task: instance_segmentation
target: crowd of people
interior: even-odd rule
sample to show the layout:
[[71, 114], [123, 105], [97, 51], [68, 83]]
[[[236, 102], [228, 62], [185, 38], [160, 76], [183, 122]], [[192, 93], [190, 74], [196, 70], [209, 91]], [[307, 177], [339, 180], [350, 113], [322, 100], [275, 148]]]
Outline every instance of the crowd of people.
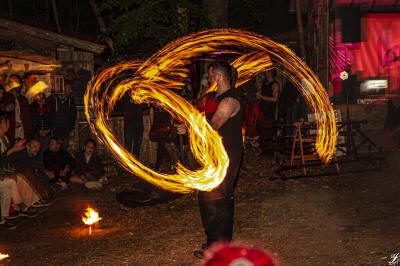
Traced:
[[9, 75], [0, 75], [0, 208], [1, 212], [0, 229], [6, 230], [15, 229], [20, 217], [36, 217], [45, 208], [49, 207], [59, 192], [63, 190], [71, 183], [83, 184], [88, 188], [99, 188], [107, 180], [104, 174], [104, 169], [100, 159], [96, 154], [96, 142], [92, 139], [86, 140], [82, 151], [73, 156], [67, 151], [70, 134], [74, 127], [76, 118], [76, 108], [74, 98], [72, 94], [72, 85], [70, 81], [65, 82], [64, 91], [51, 93], [47, 98], [43, 92], [39, 92], [32, 98], [26, 98], [26, 93], [37, 81], [35, 75], [29, 73], [21, 77], [15, 74]]
[[[14, 219], [22, 216], [35, 218], [43, 208], [49, 207], [59, 192], [72, 183], [81, 184], [89, 188], [100, 188], [107, 180], [104, 176], [104, 169], [99, 158], [96, 154], [96, 142], [91, 139], [86, 140], [83, 150], [74, 155], [68, 153], [69, 137], [74, 127], [77, 114], [72, 89], [72, 83], [66, 80], [63, 92], [54, 92], [47, 96], [41, 91], [32, 98], [25, 97], [26, 93], [36, 82], [35, 75], [27, 74], [22, 77], [15, 75], [0, 75], [0, 206], [1, 212], [0, 229], [15, 229]], [[225, 77], [228, 67], [213, 64], [209, 66], [206, 78], [208, 82], [196, 95], [189, 84], [184, 89], [173, 91], [197, 107], [200, 112], [204, 112], [210, 123], [217, 123], [219, 103], [226, 100], [214, 94], [221, 94], [222, 88], [229, 89], [228, 99], [234, 99], [241, 105], [239, 116], [244, 118], [235, 122], [237, 136], [232, 140], [234, 144], [230, 156], [235, 165], [228, 179], [234, 182], [241, 159], [241, 153], [242, 145], [235, 144], [242, 143], [242, 128], [245, 128], [246, 136], [258, 136], [259, 143], [267, 149], [266, 139], [275, 134], [273, 127], [279, 112], [278, 104], [282, 91], [282, 84], [276, 78], [276, 71], [267, 71], [257, 89], [256, 83], [252, 82], [233, 90], [235, 77]], [[151, 124], [150, 132], [146, 138], [157, 143], [157, 156], [155, 162], [151, 167], [162, 172], [173, 172], [177, 161], [181, 161], [186, 167], [193, 170], [198, 166], [190, 151], [188, 138], [185, 128], [159, 105], [136, 104], [127, 94], [122, 100], [121, 105], [123, 110], [125, 147], [138, 158], [144, 133], [143, 116], [145, 112], [149, 113]], [[231, 236], [231, 216], [233, 189], [231, 182], [222, 192], [218, 190], [213, 194], [200, 193], [199, 202], [204, 213], [210, 211], [208, 206], [221, 205], [227, 216], [218, 218], [218, 223], [229, 229], [225, 235], [212, 234], [213, 230], [209, 220], [203, 220], [208, 236], [206, 247], [221, 238], [229, 240]], [[217, 92], [207, 94], [206, 89], [217, 77], [221, 78]], [[221, 134], [225, 134], [225, 143], [231, 134], [220, 125]], [[215, 129], [220, 128], [215, 124]]]

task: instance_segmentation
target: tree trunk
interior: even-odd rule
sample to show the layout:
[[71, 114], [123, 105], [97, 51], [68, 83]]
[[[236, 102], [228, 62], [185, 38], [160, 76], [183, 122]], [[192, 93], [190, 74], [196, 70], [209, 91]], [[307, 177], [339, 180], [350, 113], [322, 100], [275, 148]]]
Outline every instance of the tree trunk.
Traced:
[[45, 5], [46, 6], [45, 19], [45, 20], [48, 24], [50, 20], [49, 13], [50, 15], [49, 6], [49, 2], [50, 1], [46, 0]]
[[[99, 26], [100, 32], [105, 33], [106, 31], [106, 26], [102, 17], [101, 16], [99, 11], [95, 2], [95, 0], [88, 0], [96, 17], [97, 21]], [[109, 46], [112, 52], [114, 52], [114, 47], [112, 39], [111, 39], [107, 37], [105, 40], [106, 42]]]
[[58, 15], [57, 8], [55, 0], [52, 0], [52, 5], [53, 13], [55, 21], [57, 28], [59, 34], [62, 34], [62, 31], [60, 26], [59, 19]]
[[36, 2], [34, 1], [32, 1], [32, 7], [35, 15], [35, 19], [39, 21], [40, 19], [36, 5]]
[[224, 28], [228, 27], [228, 8], [229, 0], [203, 0], [203, 5], [208, 14], [208, 18], [210, 22], [212, 27], [217, 28]]
[[301, 56], [304, 61], [306, 61], [305, 45], [304, 40], [304, 36], [302, 18], [302, 14], [301, 9], [300, 0], [296, 0], [296, 13], [297, 17], [298, 33], [299, 37], [300, 47]]
[[72, 31], [74, 31], [74, 11], [72, 5], [72, 1], [68, 1], [69, 17], [69, 29]]
[[76, 17], [75, 32], [79, 32], [80, 16], [78, 0], [75, 0], [75, 13]]
[[8, 0], [8, 2], [9, 12], [12, 17], [13, 14], [13, 9], [12, 0]]

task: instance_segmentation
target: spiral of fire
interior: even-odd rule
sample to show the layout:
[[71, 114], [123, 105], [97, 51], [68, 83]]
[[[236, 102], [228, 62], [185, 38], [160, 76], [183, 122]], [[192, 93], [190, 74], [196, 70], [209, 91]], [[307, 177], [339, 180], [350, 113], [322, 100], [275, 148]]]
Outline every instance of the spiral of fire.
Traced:
[[[257, 34], [233, 29], [215, 29], [196, 33], [172, 42], [146, 60], [125, 62], [116, 65], [105, 69], [97, 74], [88, 84], [84, 99], [85, 103], [85, 114], [92, 130], [96, 136], [109, 150], [124, 168], [136, 175], [160, 187], [171, 191], [185, 193], [190, 192], [194, 189], [209, 191], [218, 186], [224, 179], [229, 163], [229, 159], [223, 146], [221, 138], [218, 134], [209, 124], [204, 115], [183, 98], [173, 93], [170, 89], [181, 89], [189, 73], [188, 66], [192, 61], [212, 55], [221, 53], [234, 55], [238, 57], [232, 64], [238, 71], [237, 87], [253, 78], [257, 74], [277, 65], [283, 70], [283, 74], [293, 82], [301, 93], [315, 114], [318, 132], [315, 147], [318, 154], [323, 162], [328, 162], [333, 155], [337, 134], [334, 113], [325, 90], [316, 76], [303, 61], [285, 46]], [[110, 122], [110, 115], [116, 103], [125, 93], [129, 93], [130, 97], [137, 103], [145, 103], [149, 102], [160, 106], [170, 113], [174, 118], [186, 125], [190, 139], [190, 147], [201, 168], [194, 171], [189, 170], [178, 162], [175, 174], [167, 174], [159, 173], [144, 165], [124, 148], [112, 132]], [[214, 83], [209, 90], [215, 89]]]

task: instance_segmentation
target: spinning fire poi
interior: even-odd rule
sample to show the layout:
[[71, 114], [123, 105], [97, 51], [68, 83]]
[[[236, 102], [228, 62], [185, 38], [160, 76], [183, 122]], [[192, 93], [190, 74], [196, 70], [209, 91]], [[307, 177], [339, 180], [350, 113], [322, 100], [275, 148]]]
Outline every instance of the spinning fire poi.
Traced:
[[[188, 66], [192, 60], [223, 52], [239, 56], [231, 65], [238, 70], [238, 78], [236, 87], [248, 81], [257, 74], [278, 65], [283, 69], [282, 73], [296, 86], [312, 109], [316, 117], [318, 133], [315, 146], [316, 151], [323, 162], [327, 163], [333, 156], [337, 133], [334, 113], [325, 90], [316, 76], [303, 61], [285, 46], [272, 41], [266, 37], [245, 31], [230, 29], [214, 29], [190, 35], [169, 44], [145, 61], [135, 61], [125, 62], [105, 69], [95, 76], [88, 85], [85, 95], [85, 114], [92, 130], [110, 151], [125, 169], [155, 185], [164, 189], [176, 192], [187, 193], [195, 189], [203, 191], [211, 191], [223, 181], [229, 164], [229, 160], [220, 136], [209, 124], [204, 115], [183, 98], [173, 93], [169, 89], [181, 89], [189, 73]], [[191, 149], [201, 168], [193, 172], [178, 162], [175, 174], [169, 174], [159, 173], [139, 162], [137, 158], [127, 151], [113, 134], [108, 120], [116, 103], [125, 93], [129, 93], [132, 99], [138, 103], [156, 103], [170, 113], [174, 119], [183, 122], [188, 130]], [[215, 90], [214, 83], [209, 90]]]

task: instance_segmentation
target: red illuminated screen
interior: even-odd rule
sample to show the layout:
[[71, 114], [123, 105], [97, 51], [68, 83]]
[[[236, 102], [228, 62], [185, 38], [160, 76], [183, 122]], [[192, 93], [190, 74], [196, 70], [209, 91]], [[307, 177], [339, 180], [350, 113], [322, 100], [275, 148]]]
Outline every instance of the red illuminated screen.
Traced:
[[354, 61], [352, 65], [352, 72], [359, 71], [360, 78], [364, 80], [373, 77], [385, 77], [390, 80], [389, 85], [389, 93], [398, 92], [400, 85], [400, 14], [371, 14], [362, 19], [362, 36], [363, 42], [361, 42], [359, 50], [354, 50]]

